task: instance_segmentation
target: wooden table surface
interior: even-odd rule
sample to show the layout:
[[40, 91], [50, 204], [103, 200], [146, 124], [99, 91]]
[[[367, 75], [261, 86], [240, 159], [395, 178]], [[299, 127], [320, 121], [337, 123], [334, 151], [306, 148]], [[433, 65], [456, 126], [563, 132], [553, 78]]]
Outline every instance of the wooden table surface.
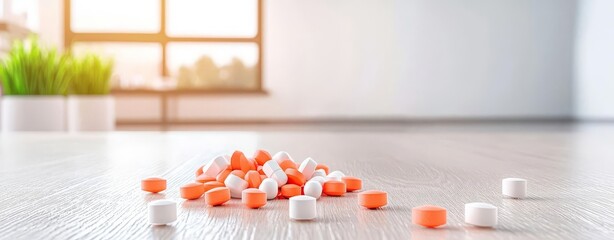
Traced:
[[[459, 127], [450, 129], [396, 127], [372, 129], [259, 131], [177, 132], [120, 132], [104, 134], [64, 134], [40, 133], [0, 134], [0, 239], [308, 239], [614, 239], [614, 128], [609, 125], [570, 126], [557, 127], [532, 127], [506, 128]], [[389, 205], [379, 210], [368, 210], [357, 206], [357, 193], [350, 193], [343, 197], [323, 197], [317, 202], [318, 218], [314, 221], [302, 222], [288, 220], [288, 200], [271, 200], [263, 209], [253, 210], [244, 208], [237, 199], [221, 207], [206, 207], [204, 200], [184, 201], [179, 198], [178, 187], [194, 180], [194, 170], [216, 155], [240, 149], [250, 153], [259, 148], [288, 151], [296, 159], [301, 160], [310, 156], [332, 168], [363, 179], [365, 189], [379, 189], [389, 192]], [[476, 201], [491, 203], [499, 208], [499, 225], [492, 229], [471, 227], [463, 223], [463, 204]], [[411, 224], [411, 208], [424, 204], [440, 205], [448, 209], [448, 225], [437, 229], [427, 229]], [[147, 222], [147, 202], [164, 198], [178, 200], [178, 221], [168, 226], [150, 226]], [[506, 177], [521, 177], [529, 180], [529, 197], [523, 200], [505, 199], [500, 194], [501, 179]], [[168, 189], [161, 194], [148, 194], [140, 191], [140, 179], [157, 175], [168, 179]]]

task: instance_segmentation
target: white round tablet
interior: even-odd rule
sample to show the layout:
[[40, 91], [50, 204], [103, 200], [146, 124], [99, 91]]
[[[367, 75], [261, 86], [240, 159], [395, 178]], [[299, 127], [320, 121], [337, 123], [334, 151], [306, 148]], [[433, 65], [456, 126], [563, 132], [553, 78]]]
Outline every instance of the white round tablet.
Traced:
[[272, 156], [272, 160], [276, 162], [280, 162], [287, 159], [294, 161], [288, 153], [284, 151], [279, 151], [281, 152], [278, 152]]
[[282, 170], [283, 171], [279, 165], [276, 161], [268, 161], [263, 165], [262, 169], [266, 176], [268, 177], [272, 177], [273, 173], [277, 171]]
[[226, 169], [229, 165], [229, 158], [223, 155], [221, 155], [216, 157], [209, 162], [202, 168], [203, 172], [206, 176], [213, 177], [215, 178], [219, 173]]
[[317, 181], [311, 180], [305, 184], [303, 191], [304, 189], [304, 195], [313, 197], [317, 199], [319, 199], [322, 193], [323, 188], [321, 183]]
[[242, 191], [248, 188], [248, 182], [241, 178], [233, 174], [229, 174], [227, 178], [225, 179], [224, 183], [226, 187], [230, 190], [231, 196], [232, 198], [236, 198], [241, 199], [242, 197]]
[[327, 175], [327, 179], [336, 180], [342, 181], [342, 177], [346, 176], [345, 175], [343, 172], [339, 171], [334, 171], [332, 172]]
[[315, 171], [317, 166], [317, 163], [311, 158], [307, 158], [301, 163], [298, 170], [302, 173], [305, 178], [306, 179], [310, 179]]
[[520, 178], [506, 178], [502, 180], [502, 194], [505, 196], [513, 198], [525, 198], [527, 194], [527, 180]]
[[271, 178], [265, 178], [261, 183], [258, 189], [266, 193], [267, 197], [268, 200], [273, 199], [277, 197], [278, 193], [278, 186], [277, 181]]
[[294, 196], [289, 199], [289, 218], [297, 220], [310, 220], [315, 219], [317, 214], [316, 207], [316, 198], [308, 196], [300, 195], [302, 196]]
[[277, 182], [278, 186], [282, 186], [286, 184], [288, 180], [288, 178], [286, 174], [282, 169], [276, 171], [269, 177], [273, 179]]
[[498, 210], [496, 206], [487, 203], [478, 202], [470, 203], [465, 204], [465, 223], [481, 227], [492, 227], [496, 225], [498, 220], [497, 221], [498, 215], [497, 217]]
[[153, 225], [163, 225], [168, 224], [174, 222], [177, 218], [177, 205], [175, 201], [164, 199], [156, 200], [148, 203], [148, 207], [149, 223]]
[[327, 175], [325, 170], [323, 169], [317, 169], [319, 170], [314, 170], [316, 171], [312, 174], [311, 178], [313, 178], [317, 176], [321, 176], [321, 177], [325, 178], [326, 176]]

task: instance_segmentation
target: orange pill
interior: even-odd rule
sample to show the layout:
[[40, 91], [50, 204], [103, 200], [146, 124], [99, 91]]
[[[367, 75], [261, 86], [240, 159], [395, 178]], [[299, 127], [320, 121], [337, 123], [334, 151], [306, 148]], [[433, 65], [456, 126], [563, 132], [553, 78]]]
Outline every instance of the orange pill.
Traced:
[[242, 161], [243, 162], [247, 162], [247, 160], [243, 152], [239, 151], [235, 151], [231, 156], [230, 165], [231, 166], [233, 170], [241, 170]]
[[263, 167], [262, 166], [258, 166], [257, 168], [257, 172], [258, 170], [259, 174], [264, 175], [266, 175], [264, 171], [263, 172]]
[[317, 164], [316, 166], [316, 170], [321, 169], [323, 169], [328, 176], [329, 173], [329, 167], [327, 165], [323, 164]]
[[206, 174], [202, 174], [200, 175], [196, 178], [196, 180], [197, 182], [204, 183], [212, 181], [216, 181], [216, 178], [208, 176], [204, 175]]
[[346, 192], [346, 185], [344, 182], [336, 180], [329, 180], [323, 183], [323, 191], [326, 195], [333, 196], [341, 196], [345, 194]]
[[382, 207], [386, 205], [387, 205], [387, 193], [383, 191], [375, 190], [367, 190], [369, 191], [365, 191], [358, 194], [358, 198], [359, 204], [360, 205], [366, 208], [372, 209]]
[[225, 170], [218, 174], [216, 178], [217, 181], [223, 183], [228, 176], [232, 171], [227, 169], [228, 170]]
[[362, 187], [362, 181], [360, 178], [349, 176], [344, 176], [343, 178], [342, 176], [342, 181], [346, 184], [346, 188], [347, 192], [351, 192], [353, 191], [360, 190]]
[[160, 192], [166, 189], [166, 180], [162, 178], [152, 177], [141, 180], [141, 189], [148, 192], [155, 193]]
[[281, 195], [286, 198], [289, 198], [295, 196], [301, 195], [301, 187], [295, 184], [286, 184], [281, 187]]
[[446, 209], [442, 207], [430, 205], [421, 206], [412, 208], [412, 223], [426, 227], [433, 228], [446, 224]]
[[207, 182], [203, 184], [204, 190], [206, 192], [214, 188], [220, 187], [224, 187], [226, 186], [222, 183], [217, 181], [210, 181], [212, 182]]
[[243, 179], [245, 176], [245, 172], [244, 172], [241, 170], [234, 170], [230, 172], [232, 173], [231, 174], [235, 175], [240, 178]]
[[290, 184], [295, 184], [299, 186], [303, 186], [305, 182], [305, 178], [303, 174], [297, 170], [292, 168], [289, 168], [284, 171], [286, 174], [288, 178], [287, 182]]
[[249, 188], [242, 191], [242, 203], [246, 205], [247, 207], [252, 208], [259, 208], [265, 205], [266, 205], [267, 201], [266, 194], [265, 192], [258, 189], [253, 188]]
[[202, 173], [203, 175], [203, 170], [202, 169], [204, 166], [205, 165], [201, 166], [196, 170], [196, 175], [197, 177], [201, 175]]
[[205, 200], [206, 204], [213, 206], [216, 206], [221, 205], [230, 200], [231, 196], [230, 194], [230, 190], [226, 187], [217, 187], [205, 192]]
[[265, 150], [257, 150], [254, 155], [253, 157], [257, 163], [259, 165], [263, 165], [268, 161], [272, 159], [272, 158], [269, 152]]
[[250, 170], [255, 170], [255, 166], [253, 162], [247, 158], [242, 158], [240, 163], [241, 169], [241, 170], [245, 173]]
[[190, 200], [196, 199], [200, 198], [205, 191], [203, 184], [199, 183], [189, 183], [180, 187], [180, 194], [182, 198]]
[[259, 173], [253, 170], [251, 170], [246, 173], [244, 178], [248, 183], [248, 188], [257, 188], [259, 187], [262, 180]]
[[279, 165], [284, 171], [289, 168], [298, 169], [295, 162], [289, 159], [285, 159], [280, 162], [279, 161]]

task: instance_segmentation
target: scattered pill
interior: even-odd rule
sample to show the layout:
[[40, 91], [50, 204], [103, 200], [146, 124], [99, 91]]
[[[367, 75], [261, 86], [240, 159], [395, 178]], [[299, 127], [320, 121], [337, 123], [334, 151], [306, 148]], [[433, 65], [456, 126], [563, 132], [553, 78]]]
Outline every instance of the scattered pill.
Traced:
[[328, 180], [324, 177], [320, 176], [315, 176], [317, 177], [312, 177], [310, 181], [316, 181], [320, 183], [321, 184], [325, 184], [323, 183], [327, 181]]
[[230, 174], [232, 174], [239, 177], [240, 178], [244, 178], [245, 176], [245, 172], [244, 172], [241, 170], [234, 170], [230, 172], [232, 173]]
[[320, 176], [324, 178], [326, 178], [326, 174], [325, 170], [321, 169], [316, 169], [318, 170], [315, 170], [310, 179], [315, 177]]
[[423, 226], [429, 228], [434, 228], [446, 224], [446, 209], [438, 206], [428, 205], [421, 206], [412, 208], [412, 223]]
[[204, 192], [206, 192], [214, 188], [220, 187], [224, 187], [225, 186], [222, 182], [214, 181], [210, 181], [212, 182], [207, 182], [203, 184], [204, 190]]
[[226, 181], [225, 180], [232, 171], [232, 170], [227, 169], [225, 170], [224, 170], [220, 173], [217, 175], [216, 180], [217, 181], [222, 183]]
[[180, 187], [180, 193], [181, 197], [188, 200], [192, 200], [200, 198], [205, 191], [204, 192], [204, 187], [202, 183], [189, 183]]
[[268, 161], [272, 159], [272, 158], [268, 151], [264, 150], [257, 150], [254, 155], [253, 157], [257, 163], [259, 165], [263, 165]]
[[157, 193], [162, 191], [166, 189], [166, 180], [162, 178], [152, 177], [141, 180], [141, 190], [153, 193]]
[[329, 173], [329, 167], [327, 165], [323, 164], [319, 163], [321, 164], [317, 164], [316, 169], [317, 170], [321, 169], [324, 170], [326, 175], [330, 174]]
[[346, 186], [344, 182], [336, 180], [329, 180], [323, 183], [323, 191], [326, 195], [331, 196], [341, 196], [345, 194], [346, 192]]
[[386, 205], [387, 205], [387, 193], [383, 191], [377, 190], [367, 190], [369, 191], [365, 191], [358, 194], [358, 198], [359, 204], [360, 205], [366, 208], [372, 209], [382, 207]]
[[307, 179], [311, 179], [312, 176], [316, 170], [317, 163], [311, 158], [307, 158], [301, 163], [298, 169], [304, 176]]
[[281, 195], [286, 198], [292, 198], [290, 197], [301, 195], [301, 187], [295, 184], [286, 184], [281, 187]]
[[248, 182], [248, 188], [258, 188], [261, 183], [262, 179], [261, 180], [261, 175], [257, 172], [253, 170], [249, 170], [245, 175], [244, 180]]
[[218, 206], [223, 204], [230, 200], [231, 196], [230, 191], [227, 187], [217, 187], [205, 192], [205, 203], [211, 206]]
[[527, 180], [520, 178], [506, 178], [502, 180], [502, 194], [505, 196], [513, 198], [525, 198], [527, 193]]
[[242, 151], [234, 151], [232, 155], [231, 156], [230, 163], [233, 170], [242, 170], [242, 164], [244, 164], [248, 161]]
[[221, 155], [214, 158], [208, 163], [203, 167], [203, 173], [207, 175], [208, 176], [215, 177], [220, 173], [229, 167], [230, 165], [226, 156], [222, 155]]
[[175, 201], [164, 199], [160, 200], [156, 200], [148, 203], [148, 207], [149, 223], [153, 225], [163, 225], [171, 223], [177, 220], [177, 205]]
[[278, 162], [281, 169], [285, 171], [285, 170], [290, 168], [294, 169], [298, 169], [298, 168], [295, 162], [291, 160], [287, 159]]
[[259, 208], [267, 204], [267, 194], [259, 189], [250, 188], [242, 191], [242, 203], [246, 205], [247, 207], [252, 208]]
[[200, 175], [196, 178], [196, 180], [197, 182], [204, 183], [212, 181], [216, 181], [216, 178], [214, 177], [207, 176], [206, 174], [202, 174]]
[[310, 220], [315, 219], [317, 214], [316, 205], [316, 198], [309, 196], [294, 196], [289, 199], [289, 218], [296, 220]]
[[203, 169], [205, 165], [200, 166], [198, 169], [197, 167], [196, 173], [195, 173], [197, 177], [203, 174]]
[[342, 176], [342, 180], [346, 185], [346, 191], [349, 192], [360, 190], [362, 187], [362, 181], [360, 178], [349, 176], [344, 176], [343, 178]]
[[269, 161], [264, 164], [262, 169], [266, 176], [271, 177], [275, 171], [280, 171], [282, 170], [278, 163], [275, 161]]
[[303, 186], [306, 180], [302, 173], [297, 170], [292, 168], [289, 168], [284, 171], [286, 173], [288, 180], [287, 182], [291, 184], [295, 184], [299, 186]]
[[287, 159], [289, 160], [293, 160], [288, 153], [284, 151], [279, 151], [281, 152], [277, 152], [274, 156], [273, 154], [272, 159], [273, 160], [277, 162], [280, 162]]
[[267, 197], [267, 199], [274, 199], [278, 194], [278, 185], [276, 180], [269, 178], [265, 178], [261, 183], [258, 189], [266, 193]]
[[343, 172], [339, 171], [334, 171], [332, 172], [327, 175], [327, 179], [338, 180], [340, 181], [345, 175]]
[[481, 227], [494, 227], [497, 223], [497, 214], [498, 210], [496, 206], [487, 203], [476, 202], [470, 203], [465, 204], [465, 223]]
[[275, 172], [274, 173], [270, 178], [275, 179], [273, 180], [277, 181], [278, 186], [282, 186], [286, 184], [288, 179], [288, 178], [284, 171], [280, 170], [279, 170]]
[[321, 183], [317, 181], [311, 180], [305, 184], [305, 185], [303, 189], [304, 193], [304, 195], [313, 197], [317, 199], [319, 199], [322, 193], [323, 188]]
[[242, 191], [246, 189], [248, 186], [248, 182], [241, 178], [235, 175], [231, 174], [226, 179], [224, 183], [224, 184], [230, 191], [231, 197], [234, 198], [241, 198]]

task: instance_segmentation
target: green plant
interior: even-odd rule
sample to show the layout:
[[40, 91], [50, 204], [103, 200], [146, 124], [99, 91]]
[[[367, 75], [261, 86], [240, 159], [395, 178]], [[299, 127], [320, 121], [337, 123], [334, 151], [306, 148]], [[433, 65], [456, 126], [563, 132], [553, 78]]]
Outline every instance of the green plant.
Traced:
[[63, 54], [59, 54], [55, 48], [47, 48], [41, 45], [38, 39], [34, 37], [30, 37], [25, 41], [15, 41], [7, 56], [0, 65], [0, 81], [4, 95], [66, 95], [71, 79], [70, 64], [71, 60], [69, 56]]
[[111, 85], [110, 82], [113, 65], [113, 61], [109, 59], [104, 59], [96, 54], [87, 54], [81, 57], [74, 57], [72, 63], [73, 79], [70, 85], [69, 93], [80, 95], [102, 95], [109, 94]]

